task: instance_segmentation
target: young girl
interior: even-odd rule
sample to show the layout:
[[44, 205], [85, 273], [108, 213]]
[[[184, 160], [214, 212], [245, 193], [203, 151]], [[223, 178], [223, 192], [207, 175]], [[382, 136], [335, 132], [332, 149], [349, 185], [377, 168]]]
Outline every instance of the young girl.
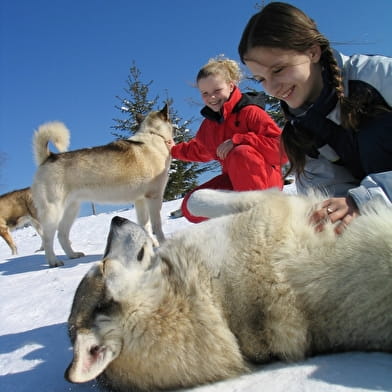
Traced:
[[268, 93], [280, 99], [287, 121], [282, 134], [282, 141], [293, 171], [297, 177], [298, 192], [304, 192], [311, 187], [318, 187], [328, 191], [332, 198], [325, 201], [313, 217], [316, 222], [324, 219], [329, 215], [332, 222], [342, 220], [337, 227], [338, 234], [357, 214], [367, 200], [378, 197], [389, 204], [392, 196], [392, 59], [388, 57], [359, 55], [347, 56], [332, 49], [329, 42], [318, 30], [315, 22], [300, 10], [290, 4], [279, 2], [271, 2], [250, 19], [243, 33], [239, 46], [239, 56]]
[[281, 168], [281, 164], [286, 163], [287, 158], [280, 153], [280, 140], [281, 130], [267, 113], [258, 105], [257, 95], [241, 93], [238, 86], [241, 76], [240, 65], [231, 59], [218, 58], [210, 60], [199, 72], [195, 79], [205, 106], [200, 113], [205, 117], [195, 137], [189, 141], [172, 146], [171, 151], [171, 157], [185, 161], [206, 162], [216, 159], [221, 164], [222, 174], [201, 185], [185, 196], [181, 209], [184, 216], [193, 223], [201, 222], [205, 218], [192, 216], [187, 208], [187, 202], [191, 193], [200, 188], [220, 189], [240, 191], [262, 189], [273, 187], [282, 189], [283, 183]]

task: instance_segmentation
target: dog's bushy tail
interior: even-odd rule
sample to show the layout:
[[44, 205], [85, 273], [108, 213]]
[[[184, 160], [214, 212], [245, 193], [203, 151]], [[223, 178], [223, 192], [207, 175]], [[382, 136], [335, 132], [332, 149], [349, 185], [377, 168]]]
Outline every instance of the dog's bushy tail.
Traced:
[[49, 156], [51, 153], [48, 147], [48, 143], [51, 142], [57, 148], [59, 152], [63, 152], [67, 151], [69, 145], [70, 139], [70, 135], [69, 131], [65, 125], [61, 122], [47, 122], [49, 123], [42, 124], [34, 134], [33, 141], [34, 155], [35, 161], [39, 167]]
[[[200, 216], [209, 218], [213, 218], [230, 214], [246, 211], [253, 207], [258, 203], [261, 203], [263, 199], [263, 193], [268, 191], [249, 191], [239, 192], [224, 190], [202, 189], [193, 192], [188, 201], [188, 208], [191, 213], [196, 216]], [[277, 190], [271, 190], [268, 192], [276, 192], [277, 195], [281, 193]]]

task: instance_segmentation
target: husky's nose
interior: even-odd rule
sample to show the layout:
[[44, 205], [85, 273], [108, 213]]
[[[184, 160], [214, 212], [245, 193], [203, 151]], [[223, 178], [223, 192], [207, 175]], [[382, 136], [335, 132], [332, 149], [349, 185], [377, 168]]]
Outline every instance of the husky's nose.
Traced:
[[124, 223], [129, 222], [128, 219], [118, 216], [116, 216], [112, 218], [111, 224], [114, 226], [122, 226]]

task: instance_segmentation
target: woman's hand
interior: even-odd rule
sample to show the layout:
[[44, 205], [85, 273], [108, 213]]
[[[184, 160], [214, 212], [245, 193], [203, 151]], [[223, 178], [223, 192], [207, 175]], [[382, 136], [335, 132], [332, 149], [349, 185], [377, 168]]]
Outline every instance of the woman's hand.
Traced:
[[321, 208], [317, 210], [312, 214], [311, 218], [311, 222], [316, 223], [316, 230], [321, 231], [323, 230], [324, 223], [327, 218], [333, 223], [340, 221], [340, 223], [335, 227], [335, 231], [337, 234], [341, 234], [349, 223], [358, 216], [360, 215], [359, 210], [354, 201], [349, 197], [341, 197], [339, 198], [331, 198], [326, 200], [321, 204]]
[[220, 159], [224, 160], [227, 156], [229, 152], [233, 149], [234, 145], [230, 138], [222, 143], [217, 147], [217, 155]]

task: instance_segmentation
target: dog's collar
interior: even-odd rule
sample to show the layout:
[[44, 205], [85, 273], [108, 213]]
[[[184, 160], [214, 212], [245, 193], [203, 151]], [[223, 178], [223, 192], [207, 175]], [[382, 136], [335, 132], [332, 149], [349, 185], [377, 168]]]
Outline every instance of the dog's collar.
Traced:
[[152, 131], [150, 131], [150, 135], [151, 134], [158, 136], [163, 139], [164, 142], [169, 151], [170, 151], [172, 144], [172, 139], [165, 139], [162, 135]]

